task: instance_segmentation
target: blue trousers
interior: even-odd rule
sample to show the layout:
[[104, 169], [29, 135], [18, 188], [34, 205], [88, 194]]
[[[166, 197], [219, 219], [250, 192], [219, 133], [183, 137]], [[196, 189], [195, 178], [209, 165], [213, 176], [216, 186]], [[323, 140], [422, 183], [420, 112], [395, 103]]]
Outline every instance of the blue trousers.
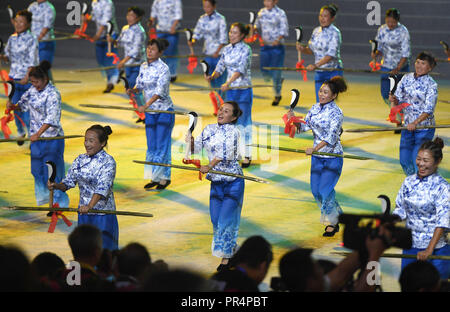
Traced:
[[[147, 148], [146, 161], [168, 164], [171, 164], [171, 136], [175, 121], [175, 118], [173, 114], [162, 113], [154, 114], [145, 113], [145, 124], [147, 140]], [[171, 180], [171, 167], [151, 166], [145, 166], [147, 170], [151, 169], [151, 180], [154, 182], [158, 182], [161, 180]]]
[[[48, 176], [48, 169], [45, 161], [52, 161], [56, 166], [56, 175], [55, 182], [58, 183], [63, 179], [65, 174], [64, 155], [65, 140], [49, 140], [47, 141], [38, 141], [30, 143], [31, 165], [31, 172], [34, 178], [35, 184], [35, 194], [37, 205], [42, 205], [48, 203], [49, 199], [49, 191], [47, 186]], [[69, 199], [67, 194], [59, 190], [54, 190], [53, 199], [54, 203], [59, 203], [59, 207], [69, 207]]]
[[[161, 33], [157, 32], [157, 37], [160, 38], [166, 39], [169, 43], [169, 45], [165, 51], [164, 50], [163, 56], [173, 56], [178, 55], [178, 47], [179, 35], [178, 33], [174, 34]], [[179, 61], [178, 58], [166, 58], [162, 57], [163, 61], [168, 65], [170, 73], [170, 76], [173, 77], [177, 76], [177, 69]]]
[[[29, 136], [30, 120], [30, 116], [29, 111], [25, 112], [17, 111], [14, 112], [15, 118], [15, 123], [17, 128], [18, 136], [22, 136], [28, 133]], [[12, 104], [17, 104], [17, 103], [25, 92], [26, 92], [31, 86], [30, 82], [24, 85], [17, 83], [15, 85], [15, 91], [13, 96], [11, 100]], [[23, 125], [19, 118], [23, 121], [27, 130], [25, 130]], [[20, 81], [20, 79], [14, 79], [15, 82]]]
[[283, 45], [273, 46], [269, 46], [265, 45], [261, 47], [260, 54], [260, 66], [261, 72], [266, 80], [273, 80], [273, 88], [275, 96], [280, 96], [282, 87], [282, 71], [278, 70], [273, 70], [269, 71], [262, 68], [265, 67], [280, 67], [284, 66], [285, 51], [285, 47]]
[[78, 214], [78, 225], [87, 224], [93, 225], [97, 227], [102, 233], [102, 239], [103, 249], [108, 249], [112, 251], [114, 250], [118, 250], [119, 231], [117, 218], [116, 215], [112, 214], [99, 215], [93, 214]]
[[240, 219], [243, 202], [243, 199], [245, 184], [243, 179], [235, 179], [234, 181], [228, 182], [211, 182], [210, 199], [210, 215], [213, 228], [212, 253], [215, 257], [230, 258], [233, 256], [236, 246], [240, 223]]
[[[54, 56], [56, 47], [56, 43], [55, 41], [52, 41], [48, 42], [40, 42], [39, 45], [39, 58], [40, 62], [41, 62], [45, 60], [47, 61], [51, 64], [53, 64]], [[48, 73], [49, 74], [49, 78], [52, 79], [51, 69]]]
[[[114, 58], [106, 56], [108, 49], [108, 44], [106, 41], [106, 36], [99, 39], [101, 40], [96, 41], [96, 47], [95, 45], [97, 62], [100, 67], [104, 67], [113, 66]], [[116, 67], [112, 69], [109, 69], [105, 71], [102, 71], [102, 75], [106, 75], [107, 79], [107, 83], [116, 84], [118, 80], [119, 75], [119, 71]], [[118, 53], [117, 49], [111, 44], [111, 53]], [[117, 35], [113, 34], [112, 37], [117, 40]]]
[[320, 102], [319, 101], [318, 93], [323, 83], [328, 80], [336, 76], [343, 76], [343, 71], [316, 71], [315, 74], [315, 86], [316, 98], [316, 102]]
[[[390, 87], [389, 74], [381, 74], [380, 77], [381, 95], [385, 103], [386, 103], [390, 108], [391, 104], [389, 100]], [[407, 64], [399, 71], [405, 72], [409, 72], [409, 64]], [[388, 68], [383, 66], [380, 69], [380, 71], [388, 71], [388, 72], [392, 70], [392, 68]]]
[[[439, 273], [441, 278], [445, 280], [450, 278], [450, 262], [447, 260], [438, 260], [432, 259], [434, 260], [428, 260], [435, 266]], [[443, 247], [434, 250], [432, 255], [446, 256], [450, 256], [450, 245], [448, 244]], [[403, 254], [412, 255], [417, 255], [418, 252], [426, 250], [425, 249], [414, 248], [407, 250], [403, 250]], [[401, 268], [402, 270], [409, 264], [416, 261], [416, 259], [403, 258], [401, 264]]]
[[400, 149], [399, 153], [400, 163], [404, 172], [407, 176], [411, 175], [417, 172], [416, 158], [421, 145], [426, 141], [433, 139], [435, 131], [435, 129], [427, 129], [425, 130], [418, 130], [414, 131], [402, 130], [401, 132], [400, 145]]
[[343, 212], [335, 197], [335, 191], [334, 189], [341, 175], [343, 164], [343, 158], [339, 157], [327, 158], [312, 156], [311, 159], [311, 163], [310, 184], [312, 193], [321, 210], [321, 223], [329, 223], [332, 225], [337, 225], [339, 215]]
[[[222, 75], [215, 79], [211, 81], [211, 86], [214, 88], [219, 88], [226, 82], [227, 76], [227, 70], [225, 70], [222, 74]], [[216, 58], [210, 57], [212, 56], [206, 56], [204, 60], [208, 63], [210, 68], [209, 69], [208, 75], [211, 75], [214, 71], [220, 58], [221, 57]], [[218, 93], [222, 98], [223, 100], [225, 95], [223, 91], [219, 90]]]
[[250, 158], [251, 158], [252, 152], [251, 147], [247, 145], [252, 143], [252, 117], [251, 115], [253, 99], [253, 93], [252, 89], [235, 89], [226, 91], [226, 101], [233, 101], [237, 102], [239, 106], [242, 111], [242, 115], [238, 119], [236, 124], [239, 128], [241, 134], [240, 141], [241, 146], [244, 146], [244, 156]]
[[139, 75], [140, 66], [136, 66], [132, 67], [125, 67], [125, 74], [127, 79], [129, 83], [130, 88], [134, 88], [134, 87], [136, 83], [137, 76]]

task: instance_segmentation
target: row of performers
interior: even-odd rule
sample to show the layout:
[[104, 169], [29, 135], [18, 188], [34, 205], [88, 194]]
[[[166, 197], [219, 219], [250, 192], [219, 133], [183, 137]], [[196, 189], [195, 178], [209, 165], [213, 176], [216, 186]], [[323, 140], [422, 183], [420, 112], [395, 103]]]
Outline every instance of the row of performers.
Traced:
[[[48, 187], [56, 189], [55, 200], [62, 207], [68, 207], [68, 199], [64, 191], [78, 184], [80, 189], [80, 223], [86, 222], [93, 223], [105, 231], [104, 248], [117, 249], [118, 233], [117, 219], [112, 216], [83, 214], [87, 209], [114, 209], [113, 184], [116, 165], [113, 158], [104, 151], [111, 128], [96, 125], [86, 130], [85, 141], [86, 153], [81, 155], [74, 161], [65, 177], [63, 161], [64, 140], [42, 141], [38, 137], [52, 137], [64, 135], [60, 124], [61, 108], [61, 95], [49, 79], [47, 61], [29, 70], [31, 86], [14, 105], [8, 100], [7, 109], [30, 112], [31, 168], [35, 180], [37, 201], [40, 206], [48, 201]], [[442, 159], [443, 142], [438, 138], [433, 141], [434, 129], [416, 130], [417, 125], [434, 125], [434, 110], [437, 98], [437, 85], [428, 74], [435, 65], [434, 57], [422, 52], [416, 59], [415, 72], [405, 75], [391, 100], [412, 103], [405, 108], [405, 123], [408, 129], [402, 131], [400, 147], [400, 161], [407, 176], [397, 196], [395, 213], [402, 219], [406, 219], [406, 224], [413, 232], [413, 249], [404, 252], [413, 252], [422, 260], [433, 254], [449, 254], [449, 246], [445, 240], [449, 227], [449, 217], [450, 209], [448, 201], [449, 184], [436, 172]], [[227, 45], [212, 76], [204, 75], [207, 80], [215, 79], [227, 69], [227, 80], [223, 89], [226, 93], [226, 100], [217, 113], [217, 123], [207, 126], [195, 141], [196, 150], [207, 149], [209, 163], [200, 167], [201, 172], [207, 173], [212, 169], [242, 175], [242, 167], [248, 167], [250, 160], [252, 89], [227, 90], [227, 86], [250, 85], [250, 48], [242, 41], [246, 34], [246, 25], [234, 24], [230, 32], [231, 45]], [[213, 255], [222, 258], [222, 267], [227, 264], [236, 247], [244, 192], [244, 181], [239, 178], [232, 178], [221, 175], [208, 174], [207, 178], [211, 180], [210, 209], [214, 234], [212, 248]], [[298, 132], [312, 130], [314, 137], [314, 145], [305, 151], [309, 155], [316, 151], [343, 154], [340, 136], [344, 116], [336, 101], [338, 95], [348, 89], [343, 77], [335, 76], [322, 84], [319, 90], [317, 104], [313, 105], [302, 123], [298, 124]], [[173, 104], [169, 95], [170, 75], [169, 67], [161, 59], [168, 42], [163, 39], [151, 39], [147, 47], [147, 61], [141, 65], [135, 87], [126, 91], [130, 94], [143, 93], [146, 104], [137, 108], [142, 113], [148, 108], [158, 110], [173, 111]], [[343, 163], [343, 157], [325, 157], [313, 155], [311, 159], [311, 190], [321, 209], [321, 221], [327, 225], [323, 235], [330, 237], [339, 231], [338, 216], [343, 212], [335, 197], [335, 186], [341, 174]], [[145, 113], [145, 126], [147, 138], [147, 161], [167, 164], [171, 162], [171, 135], [175, 120], [172, 113]], [[144, 187], [164, 190], [171, 182], [171, 172], [169, 167], [152, 166], [152, 181]], [[55, 184], [47, 185], [48, 176], [45, 163], [49, 159], [57, 164], [58, 175]], [[239, 164], [239, 146], [244, 146], [244, 160]], [[448, 270], [448, 265], [436, 263], [436, 267]], [[291, 111], [287, 113], [291, 118], [295, 114]]]
[[[120, 70], [124, 69], [128, 80], [133, 88], [141, 64], [146, 61], [145, 46], [147, 35], [140, 22], [146, 13], [140, 7], [129, 7], [126, 16], [127, 23], [119, 33], [115, 17], [114, 3], [110, 0], [92, 1], [91, 11], [83, 15], [81, 28], [76, 33], [89, 39], [96, 44], [96, 53], [98, 64], [103, 67], [111, 66], [116, 60], [110, 55], [117, 55], [116, 44], [124, 48], [124, 58], [117, 63], [117, 68], [106, 70], [107, 86], [104, 92], [110, 92], [118, 80]], [[26, 71], [30, 66], [36, 66], [41, 61], [46, 60], [52, 63], [55, 50], [54, 31], [55, 9], [49, 1], [38, 0], [30, 5], [28, 9], [29, 15], [19, 13], [15, 22], [26, 26], [16, 28], [16, 32], [7, 44], [6, 54], [13, 63], [22, 63], [21, 68], [13, 71], [11, 77], [25, 85]], [[259, 12], [248, 33], [253, 40], [258, 37], [261, 44], [260, 59], [260, 68], [265, 79], [273, 82], [274, 99], [271, 105], [279, 105], [283, 79], [281, 70], [265, 70], [264, 67], [283, 67], [285, 57], [285, 40], [289, 34], [289, 25], [285, 11], [278, 7], [278, 0], [264, 0], [264, 6]], [[318, 91], [324, 81], [342, 74], [343, 65], [340, 54], [342, 42], [341, 32], [334, 24], [339, 7], [334, 3], [321, 7], [318, 20], [320, 25], [314, 29], [307, 46], [297, 43], [297, 50], [301, 53], [314, 54], [314, 63], [303, 67], [307, 70], [315, 71], [316, 101], [318, 101]], [[393, 7], [386, 12], [384, 25], [379, 28], [375, 38], [378, 46], [372, 53], [371, 57], [375, 60], [381, 55], [381, 71], [386, 72], [380, 75], [382, 99], [389, 105], [389, 75], [410, 71], [409, 59], [411, 55], [410, 35], [406, 27], [400, 23], [400, 12]], [[155, 33], [149, 30], [148, 35], [151, 39], [156, 37], [165, 39], [170, 43], [164, 54], [164, 61], [169, 67], [171, 80], [175, 81], [177, 74], [178, 58], [172, 56], [178, 55], [178, 47], [180, 23], [183, 17], [181, 0], [156, 0], [152, 3], [149, 25], [151, 30], [157, 29]], [[194, 28], [192, 39], [187, 41], [192, 53], [194, 44], [200, 40], [204, 40], [203, 52], [206, 56], [205, 60], [210, 66], [209, 75], [213, 72], [228, 42], [226, 18], [216, 10], [216, 0], [202, 0], [204, 15], [200, 16]], [[95, 21], [96, 31], [92, 38], [85, 34], [88, 21]], [[221, 87], [225, 82], [226, 74], [212, 81], [212, 87]], [[34, 49], [37, 43], [32, 40], [32, 34], [39, 39], [39, 59]], [[335, 68], [335, 71], [323, 71], [324, 68]], [[112, 28], [107, 32], [109, 22]]]

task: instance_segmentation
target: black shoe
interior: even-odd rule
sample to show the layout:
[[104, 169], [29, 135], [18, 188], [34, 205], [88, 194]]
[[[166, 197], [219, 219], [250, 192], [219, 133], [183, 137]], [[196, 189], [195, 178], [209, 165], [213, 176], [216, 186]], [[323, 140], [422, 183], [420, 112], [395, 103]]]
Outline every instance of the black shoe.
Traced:
[[[17, 145], [22, 146], [23, 145], [25, 141], [19, 140], [17, 141]], [[25, 134], [20, 137], [24, 138], [26, 137], [26, 134]]]
[[170, 186], [171, 180], [167, 180], [165, 184], [163, 185], [158, 183], [158, 187], [157, 185], [156, 189], [161, 190], [165, 189], [169, 184]]
[[282, 97], [280, 96], [276, 96], [274, 99], [273, 103], [272, 101], [272, 106], [277, 106], [280, 102]]
[[102, 92], [105, 93], [109, 93], [114, 89], [114, 85], [112, 83], [108, 83], [106, 89]]
[[248, 160], [248, 163], [246, 163], [242, 162], [241, 165], [242, 168], [248, 168], [251, 164], [251, 159], [249, 157], [245, 157], [246, 160]]
[[170, 77], [170, 82], [172, 83], [176, 81], [177, 77], [178, 76], [172, 76], [174, 77]]
[[138, 118], [136, 121], [136, 123], [141, 123], [139, 122], [145, 123], [145, 119]]
[[159, 182], [153, 182], [153, 181], [149, 183], [144, 186], [144, 189], [149, 189], [155, 186], [159, 185]]
[[[325, 232], [323, 234], [324, 237], [333, 237], [335, 233], [339, 232], [339, 225], [337, 224], [335, 225], [327, 225], [325, 228]], [[329, 232], [329, 231], [326, 230], [330, 227], [331, 228], [333, 228], [333, 230]]]
[[217, 268], [216, 270], [219, 272], [223, 271], [229, 268], [229, 264], [223, 264], [221, 263]]

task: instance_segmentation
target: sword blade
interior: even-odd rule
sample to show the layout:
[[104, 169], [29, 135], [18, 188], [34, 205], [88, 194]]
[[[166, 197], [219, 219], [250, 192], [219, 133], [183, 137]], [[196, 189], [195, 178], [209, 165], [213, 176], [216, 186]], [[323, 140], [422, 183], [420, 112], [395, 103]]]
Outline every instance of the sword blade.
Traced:
[[[167, 164], [159, 163], [143, 161], [134, 160], [132, 161], [139, 164], [152, 165], [166, 167], [168, 167], [180, 169], [194, 171], [201, 171], [197, 168], [181, 165]], [[248, 176], [230, 173], [219, 171], [211, 170], [207, 173], [222, 175], [240, 178], [256, 182], [261, 183], [269, 184], [269, 182], [262, 179], [257, 178]]]
[[[4, 206], [0, 208], [12, 210], [29, 211], [38, 211], [55, 212], [59, 211], [60, 212], [79, 212], [78, 208], [50, 208], [38, 207], [18, 206]], [[125, 211], [100, 210], [91, 209], [86, 213], [107, 214], [124, 215], [128, 216], [145, 217], [153, 217], [153, 214], [137, 212]]]
[[[329, 156], [333, 157], [337, 157], [353, 159], [362, 160], [371, 160], [372, 158], [360, 156], [344, 154], [327, 153], [323, 152], [313, 152], [313, 155]], [[271, 149], [289, 152], [302, 153], [306, 153], [306, 151], [301, 149], [297, 149], [281, 147], [277, 147], [258, 144], [250, 144], [247, 146], [254, 146], [252, 147]]]

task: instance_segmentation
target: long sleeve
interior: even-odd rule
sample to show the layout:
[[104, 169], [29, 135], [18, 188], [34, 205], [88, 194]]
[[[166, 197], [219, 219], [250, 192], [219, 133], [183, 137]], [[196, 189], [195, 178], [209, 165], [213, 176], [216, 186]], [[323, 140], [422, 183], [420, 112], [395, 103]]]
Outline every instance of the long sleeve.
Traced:
[[339, 32], [333, 32], [329, 38], [328, 44], [326, 49], [324, 53], [325, 56], [330, 56], [334, 58], [335, 58], [339, 57], [340, 41], [341, 41], [340, 34]]
[[226, 68], [225, 66], [224, 53], [223, 53], [220, 58], [216, 66], [214, 71], [221, 75], [222, 75]]
[[61, 97], [59, 93], [60, 92], [53, 92], [48, 98], [47, 96], [47, 101], [45, 107], [45, 117], [43, 121], [44, 124], [48, 124], [55, 127], [60, 127], [61, 109]]
[[21, 97], [17, 103], [16, 103], [22, 111], [26, 112], [27, 110], [28, 112], [30, 108], [29, 103], [31, 95], [31, 88], [29, 88]]
[[106, 198], [112, 193], [113, 183], [115, 178], [116, 170], [116, 165], [115, 161], [111, 158], [98, 170], [99, 174], [97, 178], [97, 183], [93, 193], [101, 195]]
[[403, 33], [402, 32], [401, 47], [401, 57], [405, 58], [409, 58], [411, 54], [410, 37], [408, 30], [407, 30], [405, 26]]
[[438, 93], [437, 84], [431, 76], [427, 75], [416, 77], [414, 73], [410, 73], [403, 76], [397, 87], [395, 94], [400, 103], [407, 103], [411, 105], [403, 109], [404, 115], [404, 123], [407, 125], [413, 122], [423, 113], [427, 113], [429, 116], [418, 125], [421, 126], [435, 125], [434, 110], [436, 105]]
[[403, 183], [397, 195], [395, 202], [395, 208], [392, 213], [398, 216], [403, 220], [407, 219], [406, 218], [406, 212], [404, 208], [404, 191], [405, 187], [404, 183]]
[[423, 107], [423, 112], [428, 114], [431, 115], [433, 114], [436, 106], [438, 95], [437, 85], [433, 84], [435, 85], [430, 85], [427, 89], [425, 97], [425, 103]]
[[61, 182], [69, 189], [73, 188], [77, 185], [78, 181], [75, 168], [79, 167], [79, 163], [80, 157], [79, 155], [73, 162], [69, 168], [66, 175]]
[[396, 200], [396, 207], [392, 214], [398, 215], [402, 220], [406, 220], [405, 224], [406, 228], [410, 229], [412, 234], [413, 248], [427, 248], [434, 234], [436, 228], [444, 228], [444, 235], [440, 237], [438, 242], [435, 248], [440, 248], [446, 245], [446, 236], [450, 229], [449, 183], [436, 172], [426, 177], [420, 177], [416, 174], [406, 177], [398, 193]]
[[101, 198], [94, 207], [94, 209], [103, 210], [115, 210], [115, 204], [113, 190], [113, 186], [116, 170], [116, 164], [114, 158], [101, 149], [97, 154], [90, 156], [86, 154], [79, 155], [72, 164], [66, 176], [62, 181], [68, 188], [73, 188], [77, 184], [78, 184], [80, 196], [79, 206], [88, 205], [95, 193], [101, 195]]
[[138, 76], [136, 80], [136, 89], [143, 91], [145, 101], [148, 102], [154, 95], [158, 95], [159, 99], [152, 103], [149, 108], [156, 110], [167, 110], [173, 107], [173, 104], [169, 94], [170, 80], [170, 72], [168, 66], [160, 59], [159, 59], [151, 63], [142, 63]]
[[[320, 142], [324, 141], [328, 144], [321, 148], [320, 152], [343, 154], [343, 149], [340, 140], [340, 131], [342, 126], [343, 118], [342, 112], [334, 101], [323, 105], [318, 103], [310, 109], [305, 119], [306, 125], [301, 125], [303, 131], [312, 130], [314, 137], [314, 147], [321, 143]], [[329, 157], [327, 156], [319, 156], [322, 157]]]
[[440, 184], [435, 193], [436, 195], [435, 199], [436, 213], [436, 226], [441, 228], [450, 229], [450, 200], [449, 195], [450, 191], [449, 184]]
[[[217, 124], [213, 124], [205, 127], [200, 136], [195, 139], [195, 153], [199, 153], [204, 149], [206, 150], [209, 160], [220, 159], [221, 161], [214, 166], [213, 170], [237, 174], [242, 174], [242, 170], [238, 162], [240, 158], [239, 141], [240, 134], [238, 129], [234, 125], [230, 124], [221, 125]], [[235, 177], [207, 173], [207, 179], [214, 181], [233, 181]]]

